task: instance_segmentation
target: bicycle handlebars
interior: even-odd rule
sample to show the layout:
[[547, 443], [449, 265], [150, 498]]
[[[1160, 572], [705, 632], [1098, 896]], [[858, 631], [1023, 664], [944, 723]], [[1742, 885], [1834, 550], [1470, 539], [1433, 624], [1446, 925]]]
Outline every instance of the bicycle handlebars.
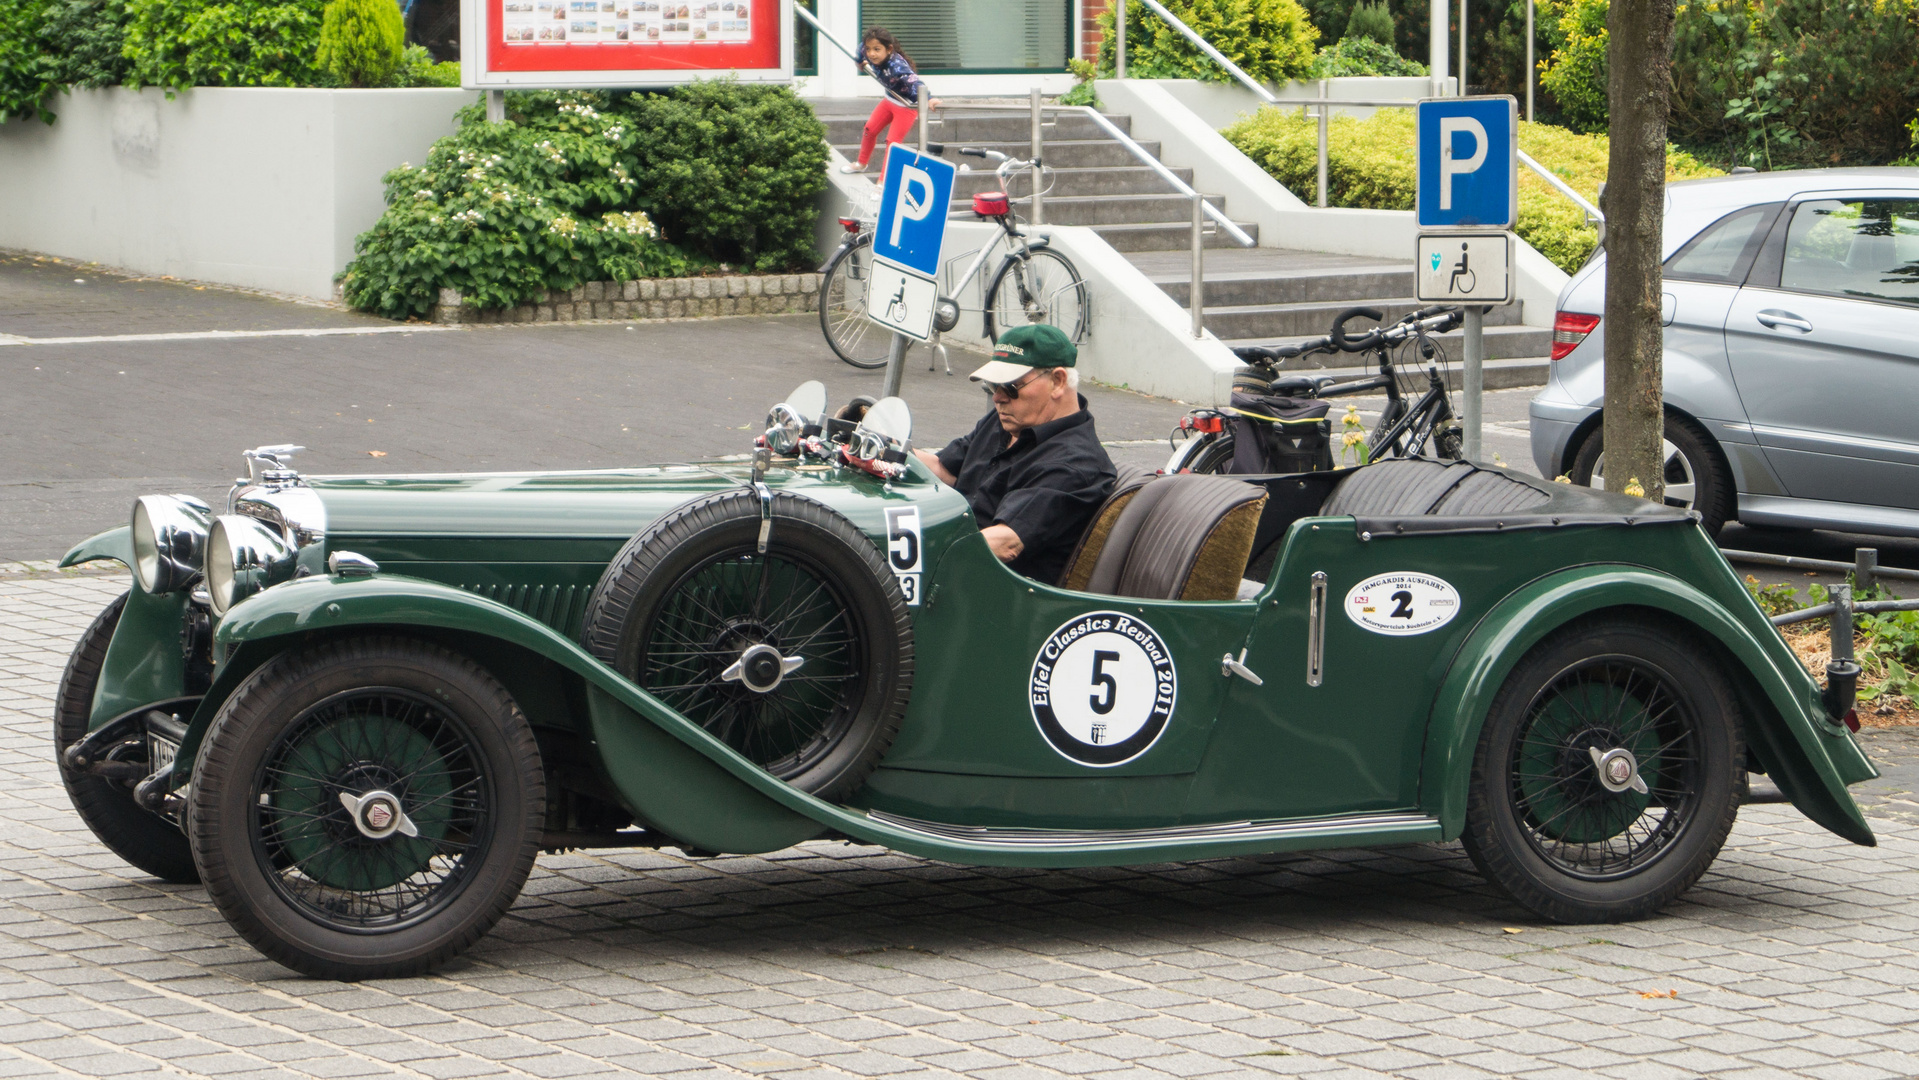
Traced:
[[1232, 349], [1236, 356], [1245, 361], [1269, 364], [1303, 355], [1321, 352], [1363, 352], [1400, 343], [1409, 337], [1446, 332], [1462, 322], [1462, 309], [1457, 307], [1434, 306], [1412, 312], [1389, 326], [1375, 328], [1355, 337], [1346, 336], [1345, 324], [1351, 319], [1362, 318], [1377, 321], [1384, 317], [1380, 310], [1369, 308], [1354, 308], [1343, 311], [1336, 318], [1330, 335], [1276, 347], [1242, 346]]

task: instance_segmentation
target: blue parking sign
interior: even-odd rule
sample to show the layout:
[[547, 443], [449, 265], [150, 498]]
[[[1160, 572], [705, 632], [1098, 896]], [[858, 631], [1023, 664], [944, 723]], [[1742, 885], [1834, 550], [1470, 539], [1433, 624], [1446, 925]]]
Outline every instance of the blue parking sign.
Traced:
[[1415, 105], [1417, 136], [1417, 224], [1422, 228], [1459, 227], [1509, 229], [1516, 223], [1517, 115], [1515, 98], [1508, 96], [1426, 99]]
[[873, 255], [929, 279], [938, 276], [941, 250], [954, 183], [955, 165], [934, 156], [920, 154], [898, 143], [888, 150], [880, 207], [873, 244]]

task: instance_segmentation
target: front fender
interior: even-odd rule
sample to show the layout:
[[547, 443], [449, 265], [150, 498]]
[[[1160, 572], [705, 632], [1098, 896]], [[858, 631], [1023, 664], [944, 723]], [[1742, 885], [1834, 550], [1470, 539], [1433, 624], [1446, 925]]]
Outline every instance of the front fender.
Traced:
[[131, 568], [133, 560], [130, 526], [121, 526], [100, 533], [83, 541], [68, 551], [58, 565], [65, 568], [100, 559], [114, 559]]
[[778, 850], [821, 833], [823, 826], [806, 813], [815, 801], [769, 775], [623, 677], [559, 632], [505, 605], [446, 585], [400, 576], [380, 575], [366, 578], [314, 577], [272, 588], [234, 607], [221, 622], [214, 640], [240, 669], [230, 678], [224, 670], [191, 726], [180, 757], [189, 761], [219, 704], [248, 673], [283, 648], [314, 634], [333, 634], [352, 629], [434, 630], [490, 639], [547, 659], [582, 679], [587, 686], [587, 719], [606, 774], [641, 821], [673, 837], [710, 850], [744, 853]]
[[1573, 568], [1541, 578], [1507, 597], [1483, 618], [1456, 658], [1438, 694], [1428, 729], [1421, 780], [1422, 808], [1440, 820], [1446, 837], [1456, 837], [1463, 829], [1474, 754], [1491, 702], [1518, 661], [1541, 639], [1573, 619], [1607, 608], [1632, 607], [1665, 611], [1710, 635], [1743, 670], [1729, 673], [1736, 686], [1742, 673], [1757, 695], [1749, 698], [1744, 735], [1780, 788], [1807, 817], [1843, 838], [1869, 847], [1877, 842], [1846, 787], [1846, 772], [1870, 777], [1872, 769], [1846, 734], [1822, 718], [1817, 685], [1793, 659], [1789, 671], [1782, 667], [1783, 642], [1774, 650], [1705, 593], [1671, 576], [1635, 567], [1600, 565]]

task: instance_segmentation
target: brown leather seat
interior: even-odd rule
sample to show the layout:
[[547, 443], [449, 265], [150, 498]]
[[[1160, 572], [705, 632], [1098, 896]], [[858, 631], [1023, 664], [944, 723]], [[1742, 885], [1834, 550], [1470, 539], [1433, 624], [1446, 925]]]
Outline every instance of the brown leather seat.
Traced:
[[1085, 589], [1095, 564], [1121, 511], [1146, 484], [1155, 478], [1155, 473], [1136, 464], [1117, 465], [1118, 476], [1113, 488], [1076, 545], [1058, 582], [1061, 587], [1081, 591]]
[[1180, 474], [1158, 477], [1147, 484], [1123, 507], [1095, 561], [1084, 591], [1149, 599], [1232, 600], [1236, 597], [1267, 495], [1263, 487], [1220, 476]]

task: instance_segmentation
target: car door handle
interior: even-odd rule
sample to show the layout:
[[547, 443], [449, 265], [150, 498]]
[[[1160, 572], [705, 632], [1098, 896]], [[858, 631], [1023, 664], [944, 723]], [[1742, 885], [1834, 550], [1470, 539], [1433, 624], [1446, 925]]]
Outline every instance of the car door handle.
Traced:
[[1812, 332], [1813, 326], [1811, 322], [1789, 312], [1775, 309], [1758, 311], [1756, 318], [1762, 325], [1775, 329], [1787, 327], [1806, 333]]

